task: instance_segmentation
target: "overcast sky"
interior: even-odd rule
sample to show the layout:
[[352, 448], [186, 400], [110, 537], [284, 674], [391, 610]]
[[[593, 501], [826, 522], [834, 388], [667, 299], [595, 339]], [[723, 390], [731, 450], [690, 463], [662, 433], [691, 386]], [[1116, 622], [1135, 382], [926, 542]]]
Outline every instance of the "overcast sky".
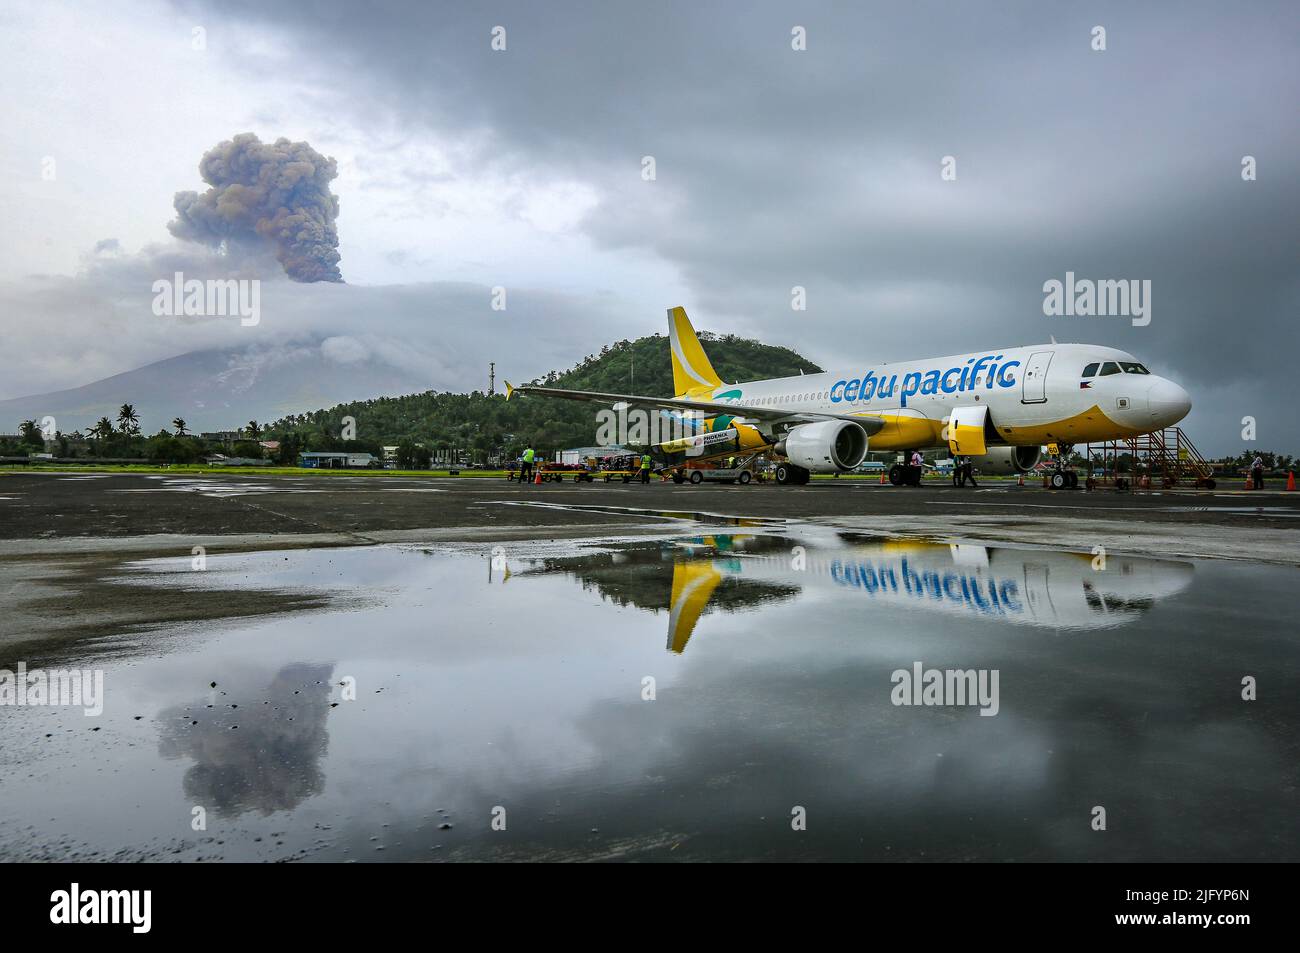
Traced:
[[[525, 379], [572, 363], [610, 341], [665, 330], [665, 308], [683, 303], [698, 326], [788, 345], [830, 368], [1060, 339], [1125, 347], [1193, 393], [1192, 439], [1212, 453], [1241, 448], [1241, 417], [1258, 417], [1259, 446], [1300, 452], [1293, 389], [1300, 309], [1300, 5], [1290, 3], [559, 3], [210, 2], [143, 3], [7, 3], [0, 15], [0, 73], [8, 119], [0, 128], [0, 328], [8, 345], [0, 398], [69, 387], [198, 348], [330, 338], [335, 354], [367, 349], [427, 369], [431, 388], [482, 388], [489, 359], [504, 378]], [[176, 191], [205, 189], [197, 164], [204, 152], [241, 132], [305, 142], [337, 162], [339, 267], [347, 285], [295, 283], [262, 264], [246, 266], [267, 282], [262, 323], [162, 320], [150, 312], [151, 283], [179, 267], [196, 276], [222, 272], [208, 249], [169, 234]], [[1042, 284], [1065, 276], [1150, 279], [1153, 320], [1044, 316]], [[491, 286], [507, 288], [507, 310], [491, 310]], [[807, 311], [790, 309], [794, 285], [807, 288]], [[956, 157], [956, 181], [941, 178], [943, 156]], [[1255, 157], [1257, 180], [1242, 180], [1242, 157]], [[806, 28], [806, 50], [792, 50], [793, 27]], [[506, 50], [492, 50], [493, 27], [505, 27]], [[1105, 27], [1106, 50], [1093, 50], [1096, 25]], [[655, 180], [643, 178], [643, 156], [655, 158]]]

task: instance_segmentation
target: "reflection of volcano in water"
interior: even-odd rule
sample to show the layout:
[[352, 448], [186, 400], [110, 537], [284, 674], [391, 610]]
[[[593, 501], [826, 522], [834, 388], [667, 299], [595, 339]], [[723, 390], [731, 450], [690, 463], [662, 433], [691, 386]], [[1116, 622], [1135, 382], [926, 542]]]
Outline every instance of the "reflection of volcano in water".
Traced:
[[233, 709], [223, 706], [207, 710], [205, 701], [197, 701], [187, 709], [176, 707], [161, 713], [160, 755], [169, 758], [188, 757], [195, 762], [184, 776], [184, 792], [193, 802], [228, 818], [254, 809], [264, 815], [294, 807], [323, 789], [324, 778], [319, 765], [328, 748], [327, 717], [333, 665], [300, 663], [286, 666], [275, 675], [262, 695]]
[[[780, 537], [725, 534], [700, 536], [666, 543], [638, 543], [610, 552], [544, 559], [521, 575], [563, 573], [577, 580], [585, 591], [595, 591], [604, 599], [619, 605], [656, 611], [673, 609], [672, 594], [680, 566], [715, 560], [726, 560], [729, 555], [762, 554], [787, 561], [794, 543]], [[791, 598], [800, 591], [796, 581], [752, 580], [736, 575], [717, 578], [708, 601], [709, 610], [735, 611]]]

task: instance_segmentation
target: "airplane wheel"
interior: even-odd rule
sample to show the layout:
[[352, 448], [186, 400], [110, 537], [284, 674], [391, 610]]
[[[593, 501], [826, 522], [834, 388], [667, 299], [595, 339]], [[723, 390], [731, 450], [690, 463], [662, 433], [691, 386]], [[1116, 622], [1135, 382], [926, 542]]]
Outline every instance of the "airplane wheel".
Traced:
[[793, 474], [790, 466], [786, 464], [780, 464], [776, 467], [775, 474], [776, 482], [781, 485], [787, 485], [791, 482]]
[[895, 486], [900, 486], [903, 482], [902, 466], [896, 464], [889, 469], [888, 476], [889, 482]]
[[1067, 486], [1072, 489], [1078, 487], [1078, 476], [1076, 472], [1070, 471], [1067, 475]]
[[746, 485], [750, 483], [752, 478], [750, 473], [748, 471], [744, 471], [736, 478], [741, 485]]
[[672, 479], [675, 484], [680, 485], [685, 482], [685, 477], [679, 472], [673, 472]]
[[797, 467], [798, 481], [799, 485], [806, 485], [810, 482], [811, 476], [811, 472]]
[[1059, 471], [1052, 474], [1050, 480], [1051, 487], [1055, 489], [1060, 489], [1065, 487], [1067, 483], [1066, 475]]
[[703, 475], [699, 470], [691, 472], [690, 481], [693, 485], [697, 485], [703, 482], [704, 478]]

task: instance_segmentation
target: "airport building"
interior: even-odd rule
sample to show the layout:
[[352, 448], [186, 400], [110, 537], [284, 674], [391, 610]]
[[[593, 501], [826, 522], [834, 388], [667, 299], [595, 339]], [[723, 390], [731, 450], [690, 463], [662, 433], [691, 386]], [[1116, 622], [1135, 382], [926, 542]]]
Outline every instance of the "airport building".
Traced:
[[569, 465], [581, 463], [591, 457], [598, 458], [623, 454], [627, 452], [623, 446], [608, 446], [584, 447], [554, 451], [554, 462]]
[[369, 453], [343, 452], [305, 452], [299, 455], [299, 466], [306, 468], [316, 468], [320, 469], [339, 468], [366, 469], [381, 465], [379, 459]]

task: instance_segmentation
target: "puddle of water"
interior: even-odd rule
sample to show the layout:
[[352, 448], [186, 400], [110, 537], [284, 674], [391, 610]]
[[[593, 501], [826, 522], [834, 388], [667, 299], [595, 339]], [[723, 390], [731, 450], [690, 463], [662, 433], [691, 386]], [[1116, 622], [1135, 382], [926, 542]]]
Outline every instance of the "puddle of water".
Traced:
[[1293, 518], [1300, 517], [1300, 511], [1293, 508], [1278, 506], [1170, 506], [1157, 508], [1169, 512], [1198, 512], [1273, 515]]
[[536, 501], [514, 500], [483, 501], [494, 505], [523, 506], [579, 512], [587, 512], [643, 518], [647, 517], [674, 521], [693, 522], [711, 525], [744, 528], [765, 527], [776, 527], [786, 523], [785, 519], [768, 517], [739, 517], [715, 513], [650, 509], [589, 504], [576, 504]]
[[[1291, 568], [1115, 557], [1097, 572], [1092, 555], [892, 540], [802, 526], [795, 532], [703, 533], [632, 542], [425, 549], [399, 546], [208, 556], [208, 572], [192, 572], [178, 559], [135, 564], [127, 576], [169, 593], [193, 586], [226, 591], [321, 590], [341, 597], [333, 609], [166, 632], [167, 648], [104, 664], [105, 712], [95, 719], [65, 707], [0, 708], [0, 857], [374, 860], [627, 858], [652, 859], [1094, 860], [1296, 859], [1300, 662], [1288, 594], [1300, 578]], [[896, 706], [894, 673], [924, 668], [998, 671], [998, 714], [983, 717], [978, 706]], [[1106, 805], [1112, 836], [1091, 830], [1092, 806]], [[1241, 701], [1242, 676], [1258, 676], [1260, 702]], [[807, 809], [807, 831], [790, 829], [794, 806]], [[506, 831], [491, 828], [497, 807], [505, 807]], [[196, 807], [206, 815], [206, 831], [193, 830]]]

